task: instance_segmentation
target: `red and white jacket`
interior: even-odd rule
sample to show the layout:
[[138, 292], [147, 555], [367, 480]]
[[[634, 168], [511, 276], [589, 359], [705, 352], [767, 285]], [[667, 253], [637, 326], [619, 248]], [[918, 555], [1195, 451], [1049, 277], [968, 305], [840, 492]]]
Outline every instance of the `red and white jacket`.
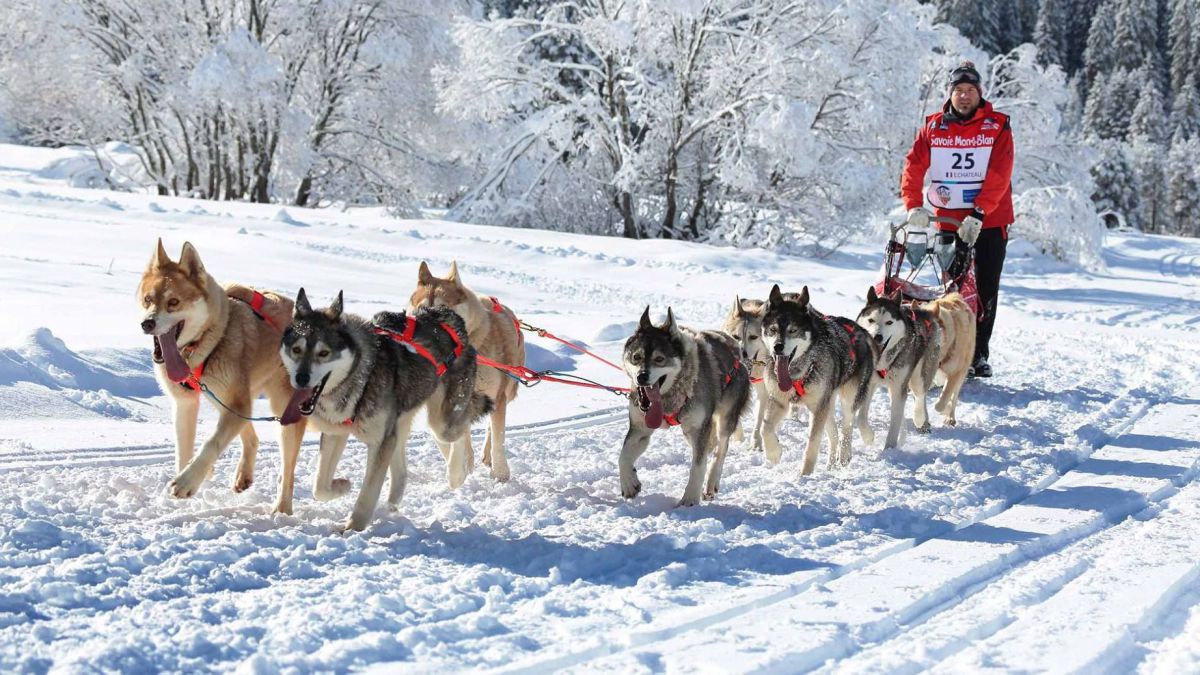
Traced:
[[[994, 111], [991, 103], [984, 101], [969, 120], [961, 121], [947, 115], [949, 103], [939, 112], [928, 116], [906, 158], [901, 180], [900, 193], [906, 210], [922, 206], [928, 201], [938, 216], [948, 216], [961, 220], [977, 208], [984, 213], [983, 228], [1002, 228], [1006, 238], [1008, 226], [1014, 221], [1011, 182], [1014, 155], [1012, 133], [1008, 115]], [[939, 229], [954, 231], [954, 226], [939, 223]], [[931, 182], [925, 187], [925, 176], [928, 171]]]

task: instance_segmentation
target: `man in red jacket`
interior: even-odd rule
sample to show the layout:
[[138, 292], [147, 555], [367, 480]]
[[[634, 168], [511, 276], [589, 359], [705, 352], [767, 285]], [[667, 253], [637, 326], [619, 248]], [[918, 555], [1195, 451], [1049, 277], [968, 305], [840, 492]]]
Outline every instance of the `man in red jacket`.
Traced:
[[[908, 213], [908, 224], [917, 229], [927, 229], [932, 213], [923, 206], [927, 199], [937, 214], [962, 220], [962, 228], [939, 223], [940, 231], [956, 232], [965, 245], [974, 247], [980, 310], [972, 376], [990, 378], [989, 343], [995, 321], [1000, 276], [1005, 256], [1009, 228], [1014, 218], [1011, 187], [1014, 151], [1012, 133], [1008, 116], [994, 110], [991, 103], [984, 100], [980, 75], [971, 62], [965, 61], [951, 72], [949, 98], [942, 111], [928, 116], [905, 160], [900, 192]], [[924, 183], [927, 172], [931, 175], [928, 188]]]

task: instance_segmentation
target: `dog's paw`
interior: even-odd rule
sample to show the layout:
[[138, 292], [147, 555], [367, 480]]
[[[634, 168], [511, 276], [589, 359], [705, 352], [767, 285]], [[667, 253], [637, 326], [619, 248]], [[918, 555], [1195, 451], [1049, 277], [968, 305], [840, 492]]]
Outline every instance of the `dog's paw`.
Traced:
[[955, 427], [957, 424], [955, 417], [949, 417], [944, 420], [944, 425], [948, 427]]
[[916, 429], [917, 433], [926, 434], [931, 432], [931, 425], [927, 420], [923, 425], [917, 426]]
[[720, 488], [713, 486], [709, 486], [703, 495], [703, 499], [706, 501], [711, 501], [715, 498]]
[[636, 474], [636, 470], [627, 475], [623, 474], [621, 477], [621, 488], [622, 496], [628, 499], [634, 498], [641, 492], [642, 486]]
[[235, 477], [232, 488], [235, 493], [240, 493], [250, 488], [254, 482], [253, 475], [248, 475], [244, 476], [239, 472]]
[[333, 500], [349, 492], [351, 485], [349, 480], [344, 478], [333, 478], [328, 488], [318, 486], [314, 488], [314, 498], [321, 502]]
[[491, 466], [491, 475], [494, 480], [498, 482], [507, 482], [511, 476], [511, 472], [507, 463], [497, 463], [492, 465]]
[[693, 495], [685, 494], [678, 503], [676, 507], [689, 507], [699, 505], [702, 500], [701, 495]]
[[292, 502], [289, 498], [288, 500], [281, 500], [276, 503], [272, 511], [272, 515], [276, 514], [289, 515], [289, 516], [293, 514], [293, 507]]
[[172, 494], [175, 498], [184, 499], [190, 498], [197, 493], [204, 480], [204, 476], [203, 472], [196, 470], [194, 466], [189, 466], [174, 479], [170, 484], [169, 488]]

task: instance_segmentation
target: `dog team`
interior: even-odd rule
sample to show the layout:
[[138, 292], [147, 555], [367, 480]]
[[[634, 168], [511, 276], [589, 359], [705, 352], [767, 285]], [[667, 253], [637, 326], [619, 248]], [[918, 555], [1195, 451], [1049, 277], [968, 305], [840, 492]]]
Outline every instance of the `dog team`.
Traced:
[[[177, 473], [169, 488], [176, 498], [191, 498], [210, 475], [221, 452], [237, 437], [243, 447], [232, 488], [239, 493], [253, 484], [258, 441], [252, 423], [252, 402], [264, 395], [280, 428], [281, 474], [275, 511], [291, 514], [295, 469], [305, 428], [311, 423], [322, 434], [313, 494], [320, 502], [346, 494], [351, 483], [334, 475], [350, 435], [367, 445], [366, 473], [346, 529], [363, 530], [374, 515], [386, 476], [390, 476], [388, 505], [397, 509], [407, 481], [407, 443], [414, 417], [424, 408], [430, 430], [445, 459], [449, 486], [459, 488], [475, 466], [469, 426], [490, 415], [481, 459], [496, 481], [511, 477], [504, 446], [506, 410], [518, 392], [518, 382], [496, 368], [478, 364], [477, 354], [495, 363], [524, 367], [525, 347], [517, 315], [496, 299], [468, 289], [453, 262], [446, 278], [435, 277], [423, 261], [406, 312], [380, 312], [369, 320], [344, 311], [341, 292], [327, 308], [313, 308], [303, 287], [294, 299], [236, 284], [221, 286], [207, 271], [195, 247], [186, 242], [177, 261], [170, 258], [160, 240], [138, 287], [142, 331], [153, 338], [156, 377], [173, 403]], [[653, 325], [648, 306], [623, 350], [623, 368], [630, 379], [629, 428], [618, 460], [622, 495], [635, 498], [641, 488], [635, 465], [657, 428], [679, 425], [692, 451], [689, 477], [680, 505], [694, 505], [718, 493], [723, 464], [731, 439], [742, 439], [741, 420], [754, 389], [757, 406], [752, 439], [772, 464], [782, 459], [778, 425], [798, 405], [812, 413], [802, 473], [813, 472], [823, 435], [830, 441], [830, 467], [850, 461], [852, 429], [856, 426], [866, 447], [875, 442], [867, 411], [874, 391], [886, 387], [892, 405], [885, 448], [898, 445], [908, 392], [915, 398], [914, 422], [919, 432], [931, 430], [925, 397], [939, 376], [945, 383], [934, 407], [947, 425], [955, 425], [955, 407], [974, 350], [975, 316], [956, 292], [924, 304], [908, 305], [870, 289], [856, 320], [825, 315], [811, 305], [808, 289], [784, 294], [776, 284], [765, 300], [736, 299], [721, 331], [693, 329], [679, 325], [668, 307], [665, 324]], [[194, 453], [200, 397], [210, 397], [219, 415], [215, 433]], [[840, 403], [840, 426], [833, 421]]]

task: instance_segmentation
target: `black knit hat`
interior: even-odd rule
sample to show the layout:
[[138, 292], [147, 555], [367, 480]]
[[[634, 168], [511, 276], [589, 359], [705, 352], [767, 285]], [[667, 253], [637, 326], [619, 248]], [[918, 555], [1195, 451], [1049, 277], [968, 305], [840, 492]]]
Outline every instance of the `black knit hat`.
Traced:
[[964, 61], [951, 71], [948, 89], [952, 91], [956, 85], [965, 83], [975, 86], [982, 97], [983, 89], [981, 76], [972, 61]]

